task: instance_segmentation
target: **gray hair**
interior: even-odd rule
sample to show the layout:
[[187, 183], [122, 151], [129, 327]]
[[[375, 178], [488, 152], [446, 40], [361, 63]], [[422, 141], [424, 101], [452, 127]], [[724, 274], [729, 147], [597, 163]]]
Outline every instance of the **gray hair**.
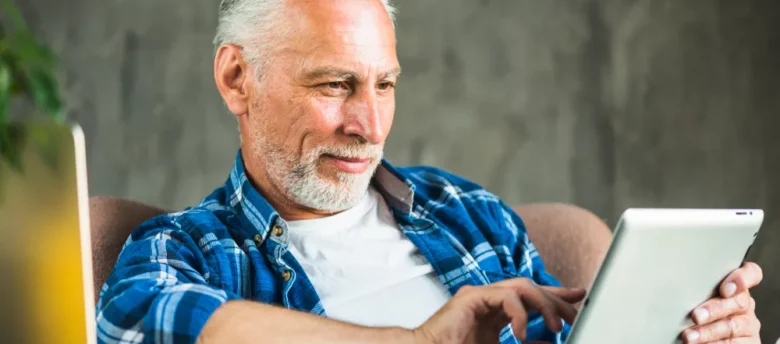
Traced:
[[[284, 7], [284, 0], [222, 0], [220, 5], [217, 32], [213, 42], [216, 49], [225, 44], [234, 44], [242, 47], [246, 62], [254, 67], [258, 79], [269, 61], [269, 57], [263, 55], [273, 45], [286, 37], [289, 25], [285, 25], [276, 19], [281, 17]], [[391, 0], [379, 0], [384, 6], [394, 25], [396, 10]]]

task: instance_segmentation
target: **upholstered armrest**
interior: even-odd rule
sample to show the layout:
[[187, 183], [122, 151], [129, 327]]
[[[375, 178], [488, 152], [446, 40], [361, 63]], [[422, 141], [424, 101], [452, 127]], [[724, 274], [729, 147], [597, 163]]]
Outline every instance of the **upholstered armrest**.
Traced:
[[93, 270], [93, 278], [97, 299], [101, 287], [112, 271], [122, 247], [132, 231], [145, 221], [157, 215], [164, 213], [164, 210], [133, 201], [107, 196], [96, 196], [90, 198], [90, 212]]
[[602, 220], [587, 210], [575, 206], [563, 204], [531, 204], [513, 207], [525, 223], [530, 236], [549, 272], [560, 280], [564, 286], [572, 287], [589, 288], [594, 277], [611, 242], [612, 236], [611, 231]]

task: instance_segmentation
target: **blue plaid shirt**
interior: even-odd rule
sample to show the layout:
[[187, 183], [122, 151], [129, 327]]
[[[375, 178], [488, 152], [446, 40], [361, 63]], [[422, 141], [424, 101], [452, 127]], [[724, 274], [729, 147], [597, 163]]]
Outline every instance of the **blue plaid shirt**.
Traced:
[[[100, 343], [194, 343], [210, 315], [225, 302], [235, 299], [252, 300], [325, 316], [327, 312], [302, 268], [288, 251], [287, 231], [272, 231], [276, 225], [286, 229], [286, 223], [248, 181], [240, 151], [226, 184], [217, 189], [197, 206], [175, 213], [159, 216], [146, 222], [133, 232], [123, 248], [113, 272], [102, 289], [97, 309], [98, 338]], [[388, 203], [400, 228], [428, 260], [438, 274], [440, 280], [453, 295], [464, 285], [484, 285], [515, 276], [527, 277], [541, 285], [559, 285], [556, 279], [545, 272], [541, 259], [530, 241], [522, 220], [494, 195], [473, 183], [438, 169], [427, 167], [394, 168], [384, 160], [377, 170], [373, 183]], [[562, 333], [551, 333], [537, 312], [529, 316], [528, 339], [562, 344], [569, 329], [566, 325]], [[518, 343], [507, 326], [500, 336], [499, 343]]]

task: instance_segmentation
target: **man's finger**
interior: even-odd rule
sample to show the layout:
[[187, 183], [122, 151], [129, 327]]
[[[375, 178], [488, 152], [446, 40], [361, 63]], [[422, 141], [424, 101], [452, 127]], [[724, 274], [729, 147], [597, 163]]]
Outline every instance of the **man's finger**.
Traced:
[[514, 288], [517, 292], [526, 309], [532, 309], [538, 311], [543, 317], [548, 328], [554, 332], [558, 332], [562, 330], [563, 326], [561, 322], [562, 318], [571, 324], [576, 316], [576, 310], [570, 303], [581, 301], [585, 294], [585, 290], [559, 287], [538, 286], [526, 278], [512, 278], [490, 285], [493, 287], [505, 288], [504, 287]]
[[[571, 303], [575, 303], [581, 301], [584, 297], [586, 293], [586, 289], [578, 288], [557, 287], [549, 286], [536, 286], [549, 292]], [[491, 286], [506, 286], [521, 287], [527, 285], [528, 279], [526, 278], [510, 278], [497, 283], [491, 284]]]
[[759, 284], [763, 278], [763, 273], [760, 267], [756, 264], [752, 262], [745, 262], [740, 268], [734, 271], [721, 283], [720, 290], [721, 296], [727, 298], [747, 290]]
[[[478, 316], [484, 316], [495, 311], [499, 310], [503, 311], [503, 315], [508, 319], [512, 326], [512, 331], [518, 339], [525, 339], [527, 332], [528, 312], [520, 301], [515, 289], [507, 287], [496, 287], [492, 286], [486, 287], [478, 287], [464, 286], [458, 292], [456, 296], [474, 303], [480, 306], [477, 308]], [[505, 326], [506, 322], [501, 326]]]
[[689, 344], [694, 343], [709, 343], [725, 339], [753, 336], [759, 333], [760, 327], [760, 323], [754, 315], [735, 315], [706, 325], [694, 327], [690, 329], [685, 330], [682, 335], [684, 341]]
[[563, 320], [572, 325], [577, 315], [577, 311], [573, 305], [562, 299], [545, 290], [546, 289], [541, 289], [543, 293], [547, 294], [548, 299], [549, 299], [554, 303], [558, 310], [558, 314], [563, 318]]
[[708, 324], [735, 314], [744, 314], [750, 312], [753, 302], [751, 295], [747, 291], [730, 298], [724, 298], [716, 297], [709, 300], [697, 307], [691, 314], [691, 316], [696, 325], [703, 325]]
[[558, 332], [562, 330], [561, 316], [557, 306], [540, 288], [529, 282], [529, 286], [525, 288], [517, 289], [518, 294], [522, 302], [527, 306], [526, 308], [531, 308], [541, 313], [548, 328], [554, 332]]
[[556, 287], [544, 286], [540, 288], [560, 298], [569, 303], [576, 303], [583, 300], [586, 295], [586, 290], [579, 288], [570, 288]]
[[505, 314], [510, 320], [512, 331], [519, 340], [525, 341], [527, 334], [527, 325], [528, 319], [527, 317], [528, 313], [513, 288], [506, 287], [502, 287], [500, 292], [502, 300], [502, 308]]

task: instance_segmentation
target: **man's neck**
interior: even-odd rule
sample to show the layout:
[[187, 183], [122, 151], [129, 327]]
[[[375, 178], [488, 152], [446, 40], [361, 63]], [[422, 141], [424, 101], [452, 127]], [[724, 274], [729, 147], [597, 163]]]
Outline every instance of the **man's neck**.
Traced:
[[291, 221], [306, 220], [322, 218], [336, 214], [342, 211], [326, 211], [314, 209], [297, 204], [286, 196], [279, 187], [271, 181], [266, 170], [262, 168], [263, 164], [249, 160], [245, 153], [242, 153], [242, 158], [247, 177], [252, 185], [285, 221]]

